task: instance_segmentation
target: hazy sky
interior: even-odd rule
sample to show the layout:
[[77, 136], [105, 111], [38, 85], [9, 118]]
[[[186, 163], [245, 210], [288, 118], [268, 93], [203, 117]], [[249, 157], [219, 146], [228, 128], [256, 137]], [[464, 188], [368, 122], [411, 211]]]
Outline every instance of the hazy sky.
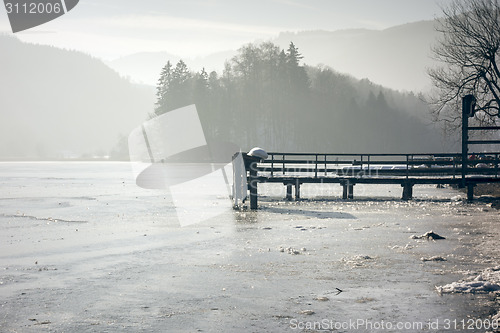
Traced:
[[[80, 50], [95, 56], [109, 60], [133, 53], [147, 51], [164, 51], [184, 57], [194, 57], [237, 48], [246, 43], [274, 38], [282, 31], [321, 30], [334, 30], [354, 28], [382, 29], [396, 25], [439, 17], [441, 13], [440, 5], [444, 5], [452, 0], [251, 0], [89, 0], [80, 0], [79, 4], [67, 14], [47, 24], [16, 34], [22, 41], [53, 45], [64, 48]], [[4, 6], [0, 10], [0, 32], [12, 34]]]

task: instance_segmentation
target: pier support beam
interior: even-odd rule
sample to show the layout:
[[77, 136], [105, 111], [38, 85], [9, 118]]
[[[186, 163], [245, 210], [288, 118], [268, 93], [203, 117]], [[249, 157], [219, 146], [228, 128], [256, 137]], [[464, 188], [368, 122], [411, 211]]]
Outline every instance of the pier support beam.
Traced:
[[474, 198], [474, 187], [477, 185], [474, 183], [468, 183], [467, 186], [467, 200], [470, 202], [472, 202]]
[[300, 199], [300, 189], [301, 183], [297, 179], [295, 186], [295, 199], [298, 200]]
[[291, 201], [292, 199], [292, 187], [293, 185], [289, 183], [287, 183], [286, 186], [286, 200]]
[[413, 185], [415, 184], [409, 183], [405, 183], [401, 185], [403, 188], [402, 200], [411, 200], [413, 196]]
[[348, 199], [353, 199], [354, 197], [353, 188], [354, 190], [354, 184], [349, 184], [348, 187]]
[[349, 182], [350, 181], [344, 181], [346, 182], [341, 182], [341, 184], [343, 187], [343, 199], [353, 199], [354, 197], [353, 191], [354, 187], [354, 184]]
[[295, 183], [289, 182], [284, 183], [285, 186], [286, 184], [286, 200], [290, 201], [293, 200], [292, 193], [292, 187], [295, 187], [295, 198], [296, 200], [300, 199], [300, 188], [301, 184], [299, 180], [295, 180]]

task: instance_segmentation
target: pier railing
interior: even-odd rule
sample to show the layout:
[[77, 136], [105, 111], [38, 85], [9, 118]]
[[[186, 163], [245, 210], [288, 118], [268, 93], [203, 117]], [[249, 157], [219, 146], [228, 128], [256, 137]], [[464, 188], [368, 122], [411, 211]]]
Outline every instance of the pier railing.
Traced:
[[[388, 176], [392, 177], [435, 176], [449, 176], [454, 177], [462, 175], [462, 155], [458, 153], [428, 154], [342, 154], [316, 153], [284, 153], [272, 152], [267, 159], [260, 162], [257, 166], [257, 170], [261, 176], [273, 178], [294, 177], [322, 178], [329, 177], [381, 177]], [[499, 177], [500, 153], [489, 153], [484, 155], [471, 154], [466, 162], [468, 175], [485, 175]]]

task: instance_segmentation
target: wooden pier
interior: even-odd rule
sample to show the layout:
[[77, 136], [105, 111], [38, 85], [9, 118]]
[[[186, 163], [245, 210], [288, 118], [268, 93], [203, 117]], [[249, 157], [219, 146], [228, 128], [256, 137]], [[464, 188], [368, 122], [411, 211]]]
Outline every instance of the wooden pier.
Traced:
[[[293, 191], [295, 199], [300, 199], [300, 186], [305, 183], [326, 184], [336, 183], [343, 187], [343, 199], [353, 199], [355, 184], [399, 184], [402, 188], [402, 200], [412, 200], [413, 192], [413, 186], [421, 184], [454, 185], [467, 188], [467, 194], [468, 200], [473, 200], [474, 188], [477, 184], [500, 182], [500, 152], [486, 154], [483, 160], [467, 159], [465, 169], [461, 160], [461, 154], [331, 154], [306, 153], [281, 153], [271, 152], [267, 160], [257, 160], [253, 159], [247, 161], [247, 176], [250, 193], [250, 209], [257, 209], [258, 183], [280, 183], [286, 186], [286, 199], [293, 200]], [[464, 170], [468, 173], [462, 178]]]
[[354, 199], [354, 185], [361, 184], [399, 184], [402, 188], [402, 200], [410, 200], [413, 196], [413, 186], [420, 184], [453, 185], [463, 188], [467, 188], [467, 199], [472, 202], [474, 195], [474, 187], [483, 183], [500, 183], [500, 152], [485, 152], [478, 155], [469, 153], [469, 145], [494, 144], [500, 144], [500, 140], [469, 140], [469, 132], [476, 130], [486, 131], [491, 130], [496, 131], [500, 130], [499, 126], [485, 127], [469, 127], [469, 118], [475, 115], [475, 98], [471, 94], [462, 98], [462, 153], [428, 154], [340, 154], [306, 153], [285, 153], [277, 152], [269, 153], [267, 159], [263, 160], [243, 154], [247, 173], [247, 183], [250, 190], [250, 209], [257, 209], [258, 203], [258, 183], [282, 183], [286, 188], [286, 198], [292, 201], [292, 190], [295, 189], [295, 199], [300, 199], [300, 186], [305, 183], [317, 183], [321, 184], [336, 183], [343, 187], [343, 199]]

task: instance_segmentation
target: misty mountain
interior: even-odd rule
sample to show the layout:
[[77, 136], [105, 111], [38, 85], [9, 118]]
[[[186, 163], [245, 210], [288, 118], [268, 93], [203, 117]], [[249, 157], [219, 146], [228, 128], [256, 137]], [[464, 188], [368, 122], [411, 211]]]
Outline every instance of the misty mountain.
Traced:
[[359, 79], [366, 78], [373, 82], [393, 89], [420, 92], [430, 88], [430, 81], [425, 70], [435, 64], [431, 56], [431, 48], [440, 34], [435, 29], [436, 21], [422, 21], [393, 27], [383, 30], [344, 30], [332, 32], [324, 31], [313, 31], [293, 33], [289, 32], [282, 33], [273, 42], [283, 48], [292, 41], [299, 46], [302, 53], [307, 55], [307, 61], [308, 65], [325, 64], [340, 72], [349, 74]]
[[[359, 79], [366, 78], [375, 83], [397, 90], [404, 90], [418, 92], [426, 90], [430, 86], [430, 81], [426, 73], [426, 69], [434, 64], [430, 56], [430, 49], [438, 36], [435, 30], [436, 21], [422, 21], [393, 27], [383, 30], [373, 30], [357, 29], [334, 31], [320, 31], [284, 32], [271, 42], [285, 49], [292, 40], [307, 57], [304, 61], [309, 65], [314, 66], [322, 64], [331, 67], [339, 72], [348, 74]], [[173, 63], [177, 62], [181, 57], [165, 52], [163, 53], [138, 53], [109, 62], [109, 66], [133, 80], [147, 84], [156, 85], [159, 75], [159, 69], [169, 60]], [[224, 61], [238, 54], [236, 50], [228, 51], [194, 59], [182, 58], [191, 69], [198, 71], [204, 67], [208, 73], [213, 70], [220, 72], [224, 69]]]
[[14, 37], [0, 36], [0, 49], [4, 50], [0, 55], [0, 111], [0, 159], [38, 158], [42, 159], [75, 158], [85, 156], [109, 154], [122, 138], [128, 136], [131, 130], [142, 123], [153, 109], [154, 101], [154, 88], [132, 84], [99, 60], [80, 52], [63, 50], [52, 47], [23, 43]]

